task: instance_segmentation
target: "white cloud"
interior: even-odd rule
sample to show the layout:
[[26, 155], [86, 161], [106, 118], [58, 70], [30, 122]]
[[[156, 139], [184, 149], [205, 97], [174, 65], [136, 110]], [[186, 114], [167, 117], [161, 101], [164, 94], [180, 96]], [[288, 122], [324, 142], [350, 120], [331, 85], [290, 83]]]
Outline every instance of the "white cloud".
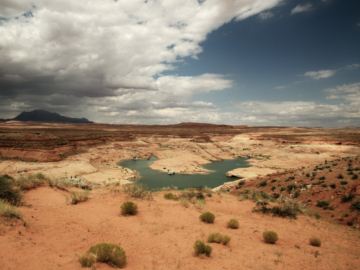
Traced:
[[311, 10], [312, 10], [313, 7], [312, 4], [308, 3], [304, 4], [300, 4], [296, 5], [291, 11], [291, 14], [295, 14], [307, 12]]
[[257, 16], [262, 20], [266, 20], [270, 19], [274, 17], [274, 14], [270, 11], [265, 11], [261, 13]]
[[[0, 16], [7, 19], [0, 22], [0, 60], [1, 64], [0, 83], [0, 97], [4, 104], [22, 104], [22, 105], [2, 107], [0, 113], [8, 115], [22, 108], [48, 107], [61, 112], [84, 115], [96, 121], [104, 119], [108, 121], [124, 121], [119, 115], [125, 117], [124, 108], [137, 105], [132, 111], [144, 112], [143, 108], [147, 108], [147, 115], [151, 115], [150, 111], [154, 104], [174, 104], [174, 101], [191, 106], [195, 106], [194, 111], [198, 110], [191, 98], [196, 93], [223, 90], [231, 86], [232, 81], [220, 74], [206, 74], [190, 77], [168, 76], [163, 74], [176, 68], [177, 63], [187, 57], [195, 58], [202, 51], [201, 44], [206, 38], [208, 34], [231, 20], [241, 20], [266, 11], [277, 5], [282, 0], [209, 0], [205, 1], [189, 0], [182, 1], [174, 0], [153, 1], [133, 0], [129, 1], [81, 0], [64, 0], [60, 1], [44, 0], [3, 0], [1, 4]], [[102, 108], [106, 107], [111, 112], [107, 113], [95, 111], [97, 106], [91, 107], [92, 103], [101, 103]]]
[[326, 79], [324, 78], [329, 78], [335, 75], [337, 71], [336, 70], [332, 70], [328, 69], [330, 70], [323, 70], [313, 71], [309, 71], [304, 73], [304, 76], [311, 78], [315, 80]]

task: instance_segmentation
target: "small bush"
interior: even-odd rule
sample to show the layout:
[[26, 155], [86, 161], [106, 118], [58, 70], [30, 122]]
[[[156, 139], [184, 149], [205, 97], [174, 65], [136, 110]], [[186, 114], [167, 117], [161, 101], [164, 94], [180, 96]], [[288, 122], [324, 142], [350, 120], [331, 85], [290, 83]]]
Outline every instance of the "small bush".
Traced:
[[353, 200], [354, 196], [353, 194], [349, 193], [350, 194], [346, 194], [341, 197], [341, 202], [346, 203], [344, 202], [349, 202]]
[[200, 217], [199, 217], [202, 222], [207, 223], [214, 223], [215, 217], [215, 215], [213, 213], [209, 212], [205, 212], [201, 214]]
[[355, 210], [360, 211], [360, 200], [356, 200], [358, 201], [353, 202], [351, 206], [352, 209]]
[[260, 212], [265, 214], [269, 214], [270, 213], [274, 216], [282, 217], [297, 218], [297, 215], [302, 212], [301, 211], [299, 204], [295, 202], [291, 201], [283, 201], [278, 204], [271, 207], [268, 202], [259, 201], [256, 205], [253, 210], [255, 212]]
[[106, 243], [102, 243], [92, 246], [84, 256], [80, 257], [79, 261], [83, 267], [90, 267], [96, 262], [100, 262], [105, 263], [113, 267], [123, 268], [126, 264], [126, 255], [124, 250], [120, 246], [112, 244]]
[[130, 201], [126, 201], [128, 202], [124, 202], [121, 206], [121, 214], [125, 216], [130, 215], [136, 215], [138, 211], [137, 206], [134, 202]]
[[347, 185], [349, 183], [345, 180], [343, 180], [339, 182], [341, 183], [339, 184], [343, 185]]
[[234, 219], [230, 219], [227, 224], [227, 228], [233, 229], [237, 229], [239, 228], [239, 224], [238, 220]]
[[336, 177], [339, 179], [343, 179], [344, 178], [342, 174], [340, 174]]
[[84, 202], [88, 200], [89, 198], [89, 192], [87, 191], [84, 191], [80, 192], [71, 192], [71, 204], [75, 205], [81, 202]]
[[123, 191], [128, 195], [133, 198], [144, 199], [150, 200], [152, 199], [152, 195], [151, 191], [148, 190], [142, 186], [134, 184], [128, 184], [123, 186]]
[[7, 175], [3, 175], [1, 176], [0, 177], [0, 199], [1, 199], [10, 203], [11, 204], [16, 205], [20, 204], [22, 196], [20, 190], [15, 186], [13, 178]]
[[208, 240], [206, 240], [210, 243], [217, 243], [221, 244], [226, 245], [230, 242], [231, 238], [229, 236], [220, 234], [221, 233], [213, 233], [208, 236]]
[[196, 256], [203, 255], [207, 256], [208, 258], [211, 254], [212, 250], [211, 246], [205, 244], [203, 241], [197, 240], [194, 245], [194, 252]]
[[317, 201], [317, 202], [316, 206], [320, 208], [327, 209], [330, 207], [330, 203], [328, 201], [324, 200], [321, 200]]
[[311, 246], [320, 247], [321, 245], [321, 240], [319, 238], [313, 237], [309, 239], [309, 243]]
[[264, 180], [259, 183], [259, 187], [263, 187], [267, 186], [267, 182], [268, 181]]
[[21, 214], [15, 207], [11, 205], [7, 202], [2, 200], [0, 200], [0, 216], [5, 217], [3, 218], [16, 219], [22, 219], [22, 215]]
[[351, 179], [354, 180], [358, 179], [358, 175], [357, 174], [353, 174], [355, 175], [352, 175]]
[[36, 173], [38, 174], [32, 174], [25, 177], [26, 176], [22, 176], [16, 179], [15, 181], [17, 186], [22, 190], [29, 190], [42, 186], [47, 183], [46, 179], [44, 175], [40, 173]]
[[265, 243], [271, 244], [275, 244], [277, 242], [278, 238], [278, 236], [276, 232], [272, 231], [264, 231], [263, 234], [263, 238]]
[[172, 193], [165, 193], [164, 196], [165, 199], [170, 200], [177, 200], [180, 198], [178, 196]]

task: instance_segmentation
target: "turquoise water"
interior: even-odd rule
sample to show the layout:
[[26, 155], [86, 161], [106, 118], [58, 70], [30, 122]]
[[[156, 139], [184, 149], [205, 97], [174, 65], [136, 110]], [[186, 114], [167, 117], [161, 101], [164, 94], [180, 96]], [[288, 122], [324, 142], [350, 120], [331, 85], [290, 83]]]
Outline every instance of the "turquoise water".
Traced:
[[209, 174], [181, 174], [169, 175], [165, 172], [151, 169], [149, 165], [157, 159], [153, 157], [148, 160], [126, 160], [118, 163], [120, 166], [129, 168], [136, 171], [140, 174], [140, 178], [135, 182], [153, 190], [154, 190], [166, 187], [176, 187], [180, 189], [195, 187], [207, 187], [211, 188], [216, 187], [228, 181], [234, 180], [225, 176], [226, 172], [236, 168], [250, 167], [245, 158], [238, 158], [229, 160], [215, 161], [205, 165], [203, 167], [211, 171]]

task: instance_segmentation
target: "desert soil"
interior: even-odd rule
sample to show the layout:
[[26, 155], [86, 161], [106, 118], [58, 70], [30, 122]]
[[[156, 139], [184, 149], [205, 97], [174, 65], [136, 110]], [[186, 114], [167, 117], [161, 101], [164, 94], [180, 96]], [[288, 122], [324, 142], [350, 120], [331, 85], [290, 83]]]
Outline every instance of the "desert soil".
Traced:
[[[75, 205], [68, 204], [68, 192], [42, 187], [25, 193], [25, 206], [20, 208], [26, 222], [26, 227], [19, 224], [7, 225], [2, 224], [0, 236], [0, 268], [5, 270], [20, 269], [81, 269], [78, 259], [90, 246], [100, 242], [108, 242], [121, 245], [126, 252], [128, 260], [127, 269], [152, 269], [156, 270], [183, 269], [312, 269], [356, 269], [360, 262], [360, 232], [343, 226], [304, 216], [292, 220], [268, 216], [252, 212], [254, 203], [250, 201], [240, 201], [234, 196], [221, 193], [206, 199], [206, 203], [202, 208], [191, 205], [187, 208], [176, 201], [165, 200], [161, 192], [155, 194], [153, 200], [135, 200], [139, 207], [139, 215], [130, 217], [120, 216], [120, 204], [129, 199], [122, 193], [115, 193], [102, 189], [93, 190], [89, 201]], [[219, 232], [229, 235], [231, 239], [229, 246], [211, 244], [213, 252], [210, 258], [201, 258], [193, 256], [193, 244], [197, 239], [206, 240], [208, 233]], [[263, 230], [275, 230], [279, 236], [279, 242], [274, 245], [265, 244], [262, 239]], [[216, 215], [215, 224], [205, 224], [199, 221], [199, 214], [207, 209]], [[239, 219], [240, 225], [238, 230], [226, 229], [226, 222], [231, 218]], [[313, 247], [308, 244], [309, 238], [315, 236], [322, 240], [322, 247]], [[113, 269], [104, 264], [97, 264], [95, 269]]]

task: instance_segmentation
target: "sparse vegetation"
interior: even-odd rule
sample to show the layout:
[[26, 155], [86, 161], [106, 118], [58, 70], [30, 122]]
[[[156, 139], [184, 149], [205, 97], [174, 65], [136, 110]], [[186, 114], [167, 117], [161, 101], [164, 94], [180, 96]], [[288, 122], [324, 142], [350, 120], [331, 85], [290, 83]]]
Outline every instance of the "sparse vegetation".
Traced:
[[321, 245], [321, 241], [320, 239], [316, 237], [313, 237], [309, 239], [309, 243], [311, 246], [320, 247]]
[[211, 255], [212, 250], [211, 246], [205, 244], [203, 241], [197, 240], [194, 245], [194, 252], [195, 256], [204, 255], [208, 257]]
[[26, 176], [22, 176], [16, 179], [16, 185], [22, 190], [30, 190], [44, 185], [47, 184], [47, 181], [45, 176], [41, 173], [36, 173], [38, 174], [33, 174]]
[[179, 197], [177, 195], [170, 192], [169, 193], [165, 193], [164, 196], [165, 199], [170, 200], [179, 200]]
[[96, 262], [100, 262], [105, 263], [113, 267], [121, 268], [126, 265], [126, 255], [124, 250], [120, 246], [112, 244], [106, 243], [101, 243], [91, 247], [86, 254], [79, 258], [79, 261], [82, 267], [91, 267]]
[[330, 205], [329, 201], [324, 200], [321, 200], [317, 201], [317, 202], [316, 206], [320, 208], [326, 209], [330, 209], [331, 208]]
[[265, 243], [271, 244], [275, 244], [278, 240], [278, 236], [276, 232], [272, 231], [264, 231], [263, 234], [263, 238]]
[[229, 236], [220, 234], [221, 233], [213, 233], [209, 235], [207, 241], [210, 243], [217, 243], [221, 244], [226, 245], [230, 242], [231, 238]]
[[239, 224], [238, 220], [234, 219], [230, 219], [227, 224], [227, 228], [233, 229], [237, 229], [239, 228]]
[[352, 209], [355, 210], [360, 211], [360, 200], [356, 200], [358, 201], [353, 202], [351, 206]]
[[302, 212], [298, 203], [292, 201], [286, 200], [282, 201], [277, 204], [273, 206], [270, 206], [268, 202], [262, 201], [257, 202], [256, 206], [254, 207], [253, 211], [258, 212], [260, 212], [266, 214], [270, 213], [274, 216], [283, 217], [296, 218], [298, 214]]
[[136, 215], [138, 211], [137, 205], [134, 202], [130, 201], [126, 201], [128, 202], [124, 202], [121, 206], [121, 214], [125, 216], [134, 215]]
[[152, 199], [152, 195], [151, 191], [148, 190], [142, 186], [134, 184], [128, 184], [123, 186], [123, 191], [128, 195], [133, 198], [150, 200]]
[[3, 218], [16, 219], [22, 219], [22, 216], [20, 212], [13, 206], [7, 202], [2, 200], [0, 200], [0, 216], [5, 217]]
[[202, 222], [207, 223], [214, 223], [215, 217], [215, 215], [213, 213], [209, 212], [205, 212], [201, 214], [200, 217], [199, 217]]
[[11, 177], [7, 175], [4, 175], [0, 176], [0, 199], [6, 201], [11, 204], [16, 205], [20, 204], [22, 196], [20, 191], [18, 187], [15, 186], [14, 179]]
[[71, 204], [75, 205], [81, 202], [84, 202], [88, 200], [89, 198], [89, 191], [73, 191], [75, 192], [71, 192], [70, 197], [71, 195]]

